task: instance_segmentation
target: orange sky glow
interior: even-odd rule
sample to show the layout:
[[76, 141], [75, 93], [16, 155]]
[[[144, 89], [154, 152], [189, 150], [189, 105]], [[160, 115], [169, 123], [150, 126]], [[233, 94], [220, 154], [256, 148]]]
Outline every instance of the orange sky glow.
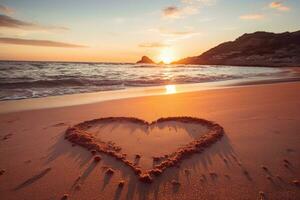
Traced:
[[105, 1], [89, 0], [89, 4], [82, 0], [71, 5], [66, 1], [53, 0], [49, 1], [43, 1], [29, 0], [25, 2], [21, 1], [2, 0], [0, 4], [0, 60], [24, 60], [59, 61], [108, 62], [135, 62], [145, 54], [157, 62], [169, 63], [185, 57], [198, 55], [222, 42], [234, 40], [242, 34], [260, 30], [273, 32], [296, 31], [300, 26], [298, 16], [300, 5], [292, 1], [285, 1], [281, 3], [269, 1], [197, 0], [169, 0], [163, 1], [155, 0], [151, 2], [144, 0]]

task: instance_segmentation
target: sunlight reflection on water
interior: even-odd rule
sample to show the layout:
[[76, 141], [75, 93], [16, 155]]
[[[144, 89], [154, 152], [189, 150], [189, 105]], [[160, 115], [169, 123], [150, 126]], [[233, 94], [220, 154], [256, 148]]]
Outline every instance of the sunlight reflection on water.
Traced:
[[167, 85], [165, 86], [166, 94], [173, 94], [177, 92], [176, 87], [176, 85]]

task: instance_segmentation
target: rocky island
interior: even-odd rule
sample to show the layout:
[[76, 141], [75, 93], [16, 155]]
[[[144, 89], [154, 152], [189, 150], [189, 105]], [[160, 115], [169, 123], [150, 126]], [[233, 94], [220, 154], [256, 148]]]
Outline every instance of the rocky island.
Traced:
[[137, 61], [138, 65], [139, 63], [150, 64], [154, 64], [155, 62], [153, 60], [146, 56], [142, 56], [141, 60]]

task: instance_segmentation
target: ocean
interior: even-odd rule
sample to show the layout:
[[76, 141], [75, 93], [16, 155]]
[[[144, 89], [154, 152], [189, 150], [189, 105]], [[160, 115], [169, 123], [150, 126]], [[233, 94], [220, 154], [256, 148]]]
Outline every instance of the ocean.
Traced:
[[63, 62], [31, 62], [9, 61], [0, 61], [0, 100], [11, 100], [53, 96], [68, 94], [82, 93], [115, 90], [120, 90], [128, 88], [156, 86], [162, 85], [200, 83], [249, 78], [258, 78], [262, 79], [272, 77], [288, 77], [294, 72], [289, 68], [251, 67], [227, 66], [191, 65], [151, 65], [123, 63], [85, 63]]

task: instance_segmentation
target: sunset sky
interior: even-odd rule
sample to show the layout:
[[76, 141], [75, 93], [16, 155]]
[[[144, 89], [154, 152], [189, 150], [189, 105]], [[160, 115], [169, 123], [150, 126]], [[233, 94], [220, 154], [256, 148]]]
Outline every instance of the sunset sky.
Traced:
[[143, 55], [147, 55], [156, 61], [160, 61], [163, 56], [169, 56], [174, 60], [188, 56], [198, 55], [204, 51], [224, 41], [233, 40], [244, 33], [248, 33], [260, 30], [274, 32], [295, 31], [300, 29], [300, 0], [289, 0], [276, 2], [260, 0], [248, 1], [222, 0], [91, 0], [0, 0], [0, 60], [49, 60], [72, 61], [101, 61], [124, 62], [135, 62]]

